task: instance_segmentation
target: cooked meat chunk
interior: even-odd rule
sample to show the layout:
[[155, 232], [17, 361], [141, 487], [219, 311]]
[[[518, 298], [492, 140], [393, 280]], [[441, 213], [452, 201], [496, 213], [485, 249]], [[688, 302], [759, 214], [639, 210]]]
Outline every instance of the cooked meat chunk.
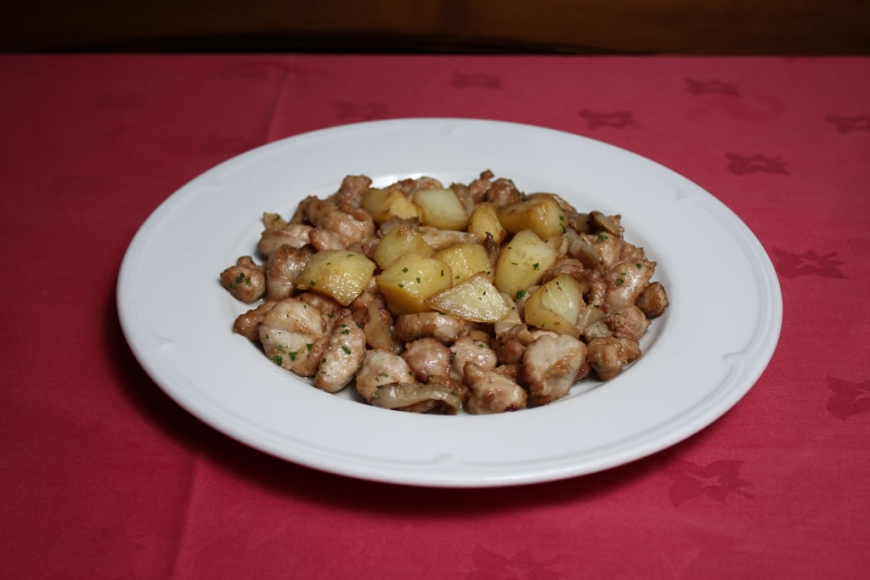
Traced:
[[433, 338], [423, 338], [407, 344], [405, 351], [401, 356], [414, 372], [417, 379], [425, 383], [437, 377], [445, 377], [449, 376], [452, 353], [450, 349], [439, 341]]
[[498, 360], [496, 354], [489, 346], [488, 342], [473, 339], [469, 336], [465, 336], [457, 339], [450, 348], [451, 353], [450, 378], [456, 381], [462, 381], [464, 378], [464, 371], [466, 363], [472, 363], [477, 367], [483, 370], [490, 370], [496, 367]]
[[482, 369], [469, 362], [464, 370], [465, 380], [471, 390], [471, 394], [466, 405], [467, 411], [472, 414], [488, 414], [514, 411], [527, 408], [528, 393], [519, 385], [502, 374], [494, 371]]
[[642, 311], [637, 306], [630, 306], [621, 310], [608, 313], [604, 319], [613, 336], [617, 338], [628, 338], [635, 341], [639, 341], [642, 336], [646, 333], [650, 323]]
[[366, 341], [364, 333], [351, 319], [349, 310], [344, 310], [334, 328], [320, 363], [315, 379], [315, 386], [325, 391], [332, 393], [342, 390], [354, 377], [366, 350]]
[[287, 298], [276, 303], [266, 314], [259, 327], [259, 338], [267, 357], [277, 364], [301, 376], [308, 377], [316, 373], [323, 353], [329, 341], [329, 337], [326, 333], [320, 310], [293, 298]]
[[360, 207], [363, 196], [372, 184], [372, 180], [368, 177], [364, 175], [347, 175], [342, 182], [339, 191], [334, 194], [330, 199], [335, 205], [339, 206], [345, 204], [356, 209]]
[[668, 305], [668, 299], [663, 285], [659, 282], [651, 282], [644, 290], [638, 299], [636, 304], [644, 313], [649, 318], [653, 318], [659, 316], [664, 312]]
[[503, 207], [507, 205], [520, 202], [523, 197], [514, 184], [510, 179], [500, 178], [494, 181], [486, 192], [485, 199], [497, 207]]
[[559, 399], [567, 395], [572, 385], [587, 372], [586, 357], [587, 346], [582, 342], [570, 336], [560, 335], [556, 337], [545, 335], [537, 339], [526, 348], [523, 359], [524, 378], [530, 389], [530, 398], [533, 405], [543, 405]]
[[223, 286], [237, 299], [247, 304], [255, 302], [265, 294], [266, 288], [266, 280], [262, 266], [256, 265], [250, 256], [243, 256], [238, 259], [237, 264], [226, 269], [220, 274], [220, 280]]
[[313, 228], [308, 225], [292, 223], [280, 229], [266, 229], [261, 233], [261, 237], [257, 246], [258, 250], [265, 256], [270, 256], [273, 251], [284, 245], [290, 246], [291, 248], [298, 249], [302, 248], [310, 243], [310, 233]]
[[647, 286], [656, 266], [656, 262], [650, 262], [645, 259], [629, 259], [618, 262], [605, 274], [604, 279], [607, 289], [604, 301], [604, 305], [607, 312], [615, 312], [634, 305]]
[[462, 399], [450, 386], [437, 383], [428, 384], [418, 383], [413, 384], [403, 383], [387, 384], [372, 395], [371, 404], [377, 407], [419, 413], [429, 412], [438, 409], [443, 410], [450, 414], [456, 414], [462, 406]]
[[626, 338], [605, 337], [593, 339], [588, 346], [587, 357], [592, 368], [601, 380], [608, 380], [619, 374], [625, 365], [641, 356], [641, 351], [637, 342]]
[[259, 326], [266, 314], [274, 305], [276, 301], [265, 301], [256, 307], [238, 316], [234, 322], [233, 331], [252, 341], [257, 341], [259, 338]]
[[356, 389], [369, 403], [377, 391], [388, 385], [395, 384], [417, 383], [413, 372], [403, 358], [393, 353], [379, 350], [368, 350], [364, 356], [362, 364], [356, 374]]
[[279, 300], [292, 296], [296, 280], [311, 258], [313, 251], [307, 246], [301, 249], [296, 249], [288, 245], [282, 245], [272, 252], [264, 266], [264, 270], [266, 281], [266, 288], [265, 299], [270, 300]]
[[445, 344], [451, 344], [461, 336], [465, 335], [473, 328], [473, 324], [457, 316], [448, 314], [442, 314], [434, 312], [401, 315], [396, 318], [395, 333], [398, 339], [405, 342], [411, 342], [422, 338], [433, 337]]

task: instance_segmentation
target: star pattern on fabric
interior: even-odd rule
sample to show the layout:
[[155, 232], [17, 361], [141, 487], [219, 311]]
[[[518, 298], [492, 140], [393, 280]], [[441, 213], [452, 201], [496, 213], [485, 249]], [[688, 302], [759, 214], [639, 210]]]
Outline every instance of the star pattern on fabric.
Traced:
[[870, 115], [850, 116], [852, 117], [833, 115], [826, 115], [825, 120], [833, 125], [839, 133], [850, 133], [856, 131], [866, 131], [870, 132]]
[[360, 120], [371, 120], [383, 118], [387, 115], [388, 109], [386, 103], [381, 102], [365, 103], [355, 103], [344, 101], [337, 101], [334, 105], [338, 118], [341, 120], [355, 119]]
[[849, 418], [870, 411], [870, 380], [857, 383], [844, 380], [828, 375], [825, 382], [826, 386], [832, 393], [827, 402], [826, 408], [833, 416], [844, 421]]
[[712, 94], [734, 96], [741, 96], [735, 84], [718, 80], [702, 80], [686, 78], [687, 88], [688, 92], [693, 95], [705, 95]]
[[730, 496], [736, 495], [749, 499], [754, 497], [743, 489], [751, 483], [739, 478], [739, 471], [744, 462], [724, 460], [712, 462], [706, 465], [702, 465], [682, 460], [676, 460], [663, 469], [663, 474], [673, 482], [669, 491], [670, 498], [675, 505], [679, 506], [690, 500], [704, 496], [724, 504]]
[[633, 112], [629, 111], [599, 112], [587, 110], [581, 110], [579, 113], [580, 117], [587, 121], [587, 128], [594, 129], [605, 127], [616, 128], [620, 129], [628, 127], [637, 127], [638, 124], [634, 117]]
[[551, 569], [556, 560], [543, 561], [534, 557], [529, 551], [525, 550], [517, 553], [509, 557], [503, 556], [478, 544], [473, 548], [471, 556], [475, 567], [467, 576], [467, 580], [482, 580], [492, 578], [497, 578], [505, 580], [557, 580], [564, 575]]
[[729, 162], [728, 171], [740, 176], [751, 173], [759, 172], [784, 175], [788, 174], [784, 161], [779, 157], [769, 157], [762, 155], [745, 156], [729, 152], [725, 154]]
[[790, 279], [801, 276], [814, 275], [834, 279], [844, 279], [849, 278], [837, 267], [844, 263], [835, 259], [836, 253], [819, 254], [811, 250], [804, 251], [800, 254], [774, 247], [771, 252], [776, 259], [775, 268], [779, 274]]
[[451, 85], [455, 88], [475, 88], [498, 89], [502, 89], [502, 82], [500, 77], [482, 73], [467, 73], [458, 71], [454, 71]]

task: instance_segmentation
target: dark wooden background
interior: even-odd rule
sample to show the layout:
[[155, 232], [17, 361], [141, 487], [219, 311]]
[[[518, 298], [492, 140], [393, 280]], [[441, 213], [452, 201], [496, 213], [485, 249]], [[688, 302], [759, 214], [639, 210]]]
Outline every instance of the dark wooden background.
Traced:
[[122, 0], [6, 0], [0, 8], [0, 51], [9, 52], [225, 52], [229, 51], [260, 52], [479, 53], [745, 55], [870, 55], [870, 0], [352, 0], [157, 0], [129, 2]]

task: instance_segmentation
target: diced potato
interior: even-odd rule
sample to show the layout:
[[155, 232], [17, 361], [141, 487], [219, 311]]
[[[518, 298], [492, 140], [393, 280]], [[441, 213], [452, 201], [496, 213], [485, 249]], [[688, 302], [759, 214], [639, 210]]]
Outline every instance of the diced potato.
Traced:
[[385, 189], [370, 188], [362, 197], [361, 205], [372, 217], [376, 223], [381, 224], [395, 216], [404, 219], [420, 218], [420, 210], [403, 191], [396, 189], [383, 190]]
[[320, 294], [331, 297], [343, 306], [347, 306], [365, 289], [372, 277], [376, 265], [363, 254], [344, 250], [323, 250], [313, 255], [310, 260], [297, 279], [297, 289], [308, 291], [314, 291]]
[[521, 202], [507, 205], [498, 211], [498, 219], [508, 232], [516, 233], [529, 228], [542, 239], [558, 235], [566, 231], [566, 215], [554, 198], [546, 194], [536, 194]]
[[373, 254], [373, 258], [382, 269], [386, 269], [402, 256], [411, 254], [427, 257], [433, 254], [433, 248], [427, 243], [419, 230], [411, 226], [401, 225], [389, 231], [377, 246]]
[[469, 219], [468, 227], [468, 231], [476, 236], [478, 243], [483, 243], [486, 239], [487, 234], [490, 234], [495, 242], [500, 245], [507, 233], [504, 227], [498, 219], [498, 211], [495, 205], [489, 202], [482, 202], [473, 211]]
[[525, 305], [525, 322], [529, 325], [578, 338], [581, 331], [577, 326], [578, 317], [586, 306], [582, 296], [583, 286], [572, 277], [563, 274], [548, 282], [530, 296]]
[[453, 287], [442, 291], [429, 297], [425, 302], [434, 309], [445, 313], [454, 314], [462, 318], [473, 322], [494, 323], [508, 315], [511, 311], [511, 307], [484, 273], [478, 273]]
[[463, 205], [453, 190], [447, 189], [426, 189], [413, 192], [412, 201], [421, 209], [421, 224], [444, 230], [453, 230], [462, 231], [466, 229], [468, 222], [468, 215]]
[[432, 310], [425, 302], [426, 298], [448, 288], [452, 285], [452, 272], [449, 266], [437, 259], [411, 254], [399, 258], [376, 278], [378, 287], [385, 298], [389, 309], [395, 314], [405, 314], [428, 311]]
[[531, 230], [523, 230], [515, 235], [502, 251], [496, 265], [495, 284], [499, 289], [511, 296], [516, 296], [518, 291], [524, 291], [537, 283], [546, 270], [550, 268], [556, 259], [556, 252]]
[[493, 272], [494, 268], [484, 247], [478, 244], [459, 244], [436, 252], [433, 257], [449, 265], [453, 274], [453, 283], [457, 284], [482, 271], [491, 281], [494, 277]]

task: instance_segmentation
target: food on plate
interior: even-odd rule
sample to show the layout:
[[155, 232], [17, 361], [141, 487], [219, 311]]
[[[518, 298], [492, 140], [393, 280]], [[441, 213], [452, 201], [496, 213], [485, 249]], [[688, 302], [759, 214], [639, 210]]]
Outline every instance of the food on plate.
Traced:
[[242, 256], [220, 274], [220, 283], [238, 300], [252, 307], [234, 320], [233, 331], [257, 344], [271, 362], [313, 382], [314, 387], [335, 394], [352, 384], [361, 401], [376, 407], [409, 412], [491, 414], [542, 406], [566, 397], [578, 381], [608, 381], [641, 356], [640, 342], [654, 318], [664, 314], [669, 302], [662, 282], [652, 280], [657, 265], [643, 249], [626, 241], [621, 216], [579, 211], [557, 193], [522, 193], [513, 181], [485, 171], [469, 183], [445, 185], [433, 177], [408, 178], [378, 188], [364, 175], [347, 175], [336, 192], [325, 200], [307, 196], [287, 219], [276, 213], [263, 213], [263, 229], [254, 255]]

